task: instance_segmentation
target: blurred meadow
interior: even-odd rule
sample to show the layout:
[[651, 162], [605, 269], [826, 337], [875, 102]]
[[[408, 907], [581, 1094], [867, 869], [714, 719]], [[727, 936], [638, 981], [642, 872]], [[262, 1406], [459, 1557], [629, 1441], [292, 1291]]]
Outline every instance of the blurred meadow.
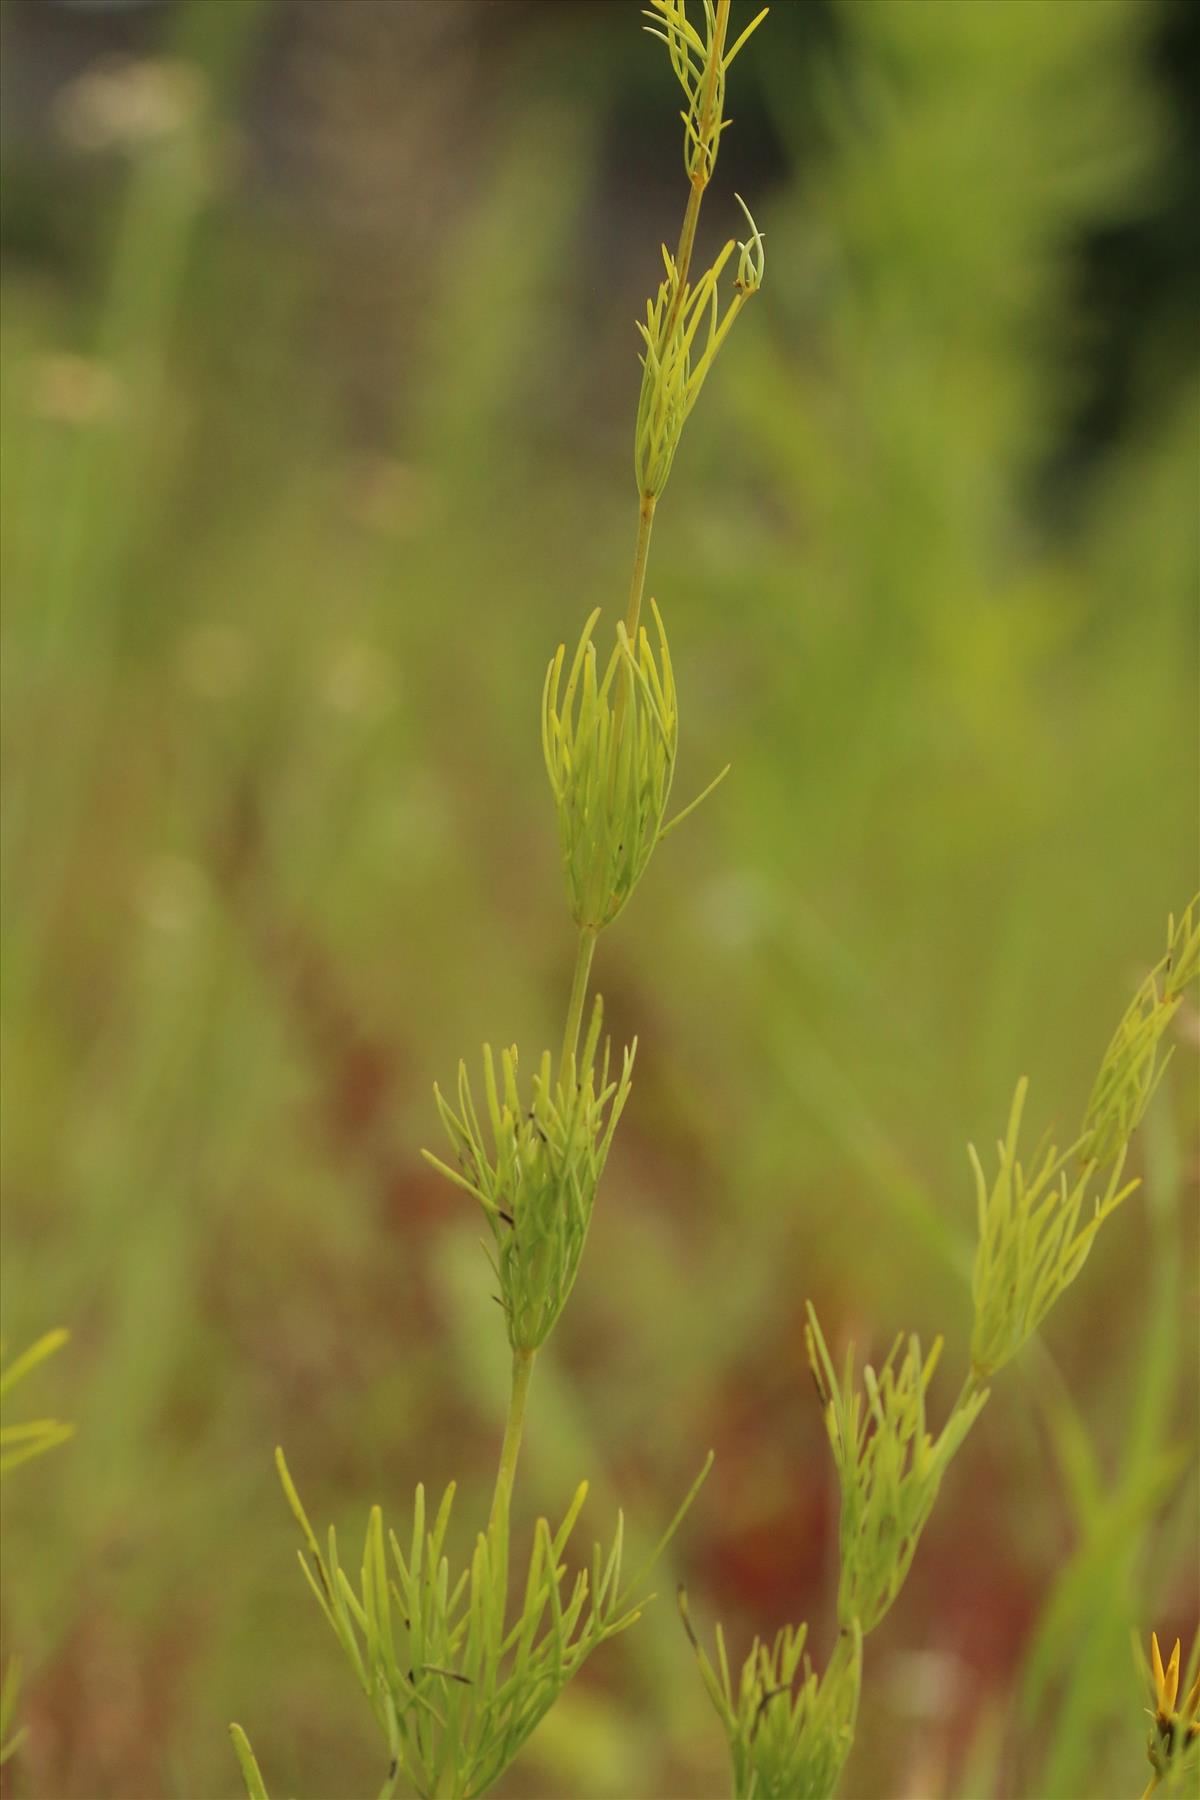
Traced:
[[[301, 1579], [271, 1451], [281, 1441], [310, 1510], [354, 1542], [375, 1499], [399, 1519], [416, 1484], [460, 1479], [460, 1528], [487, 1509], [509, 1362], [474, 1213], [419, 1160], [438, 1135], [430, 1088], [482, 1042], [556, 1042], [573, 952], [536, 722], [545, 661], [594, 606], [623, 607], [637, 506], [631, 468], [638, 317], [683, 207], [676, 90], [633, 0], [190, 0], [125, 6], [8, 0], [1, 12], [4, 171], [0, 446], [3, 504], [3, 1320], [10, 1351], [61, 1324], [71, 1342], [30, 1380], [30, 1406], [77, 1421], [76, 1438], [5, 1483], [2, 1652], [23, 1655], [25, 1745], [2, 1773], [13, 1800], [228, 1800], [239, 1789], [225, 1724], [244, 1722], [274, 1794], [349, 1800], [383, 1779], [373, 1721]], [[669, 606], [681, 699], [684, 796], [731, 760], [730, 778], [664, 850], [597, 958], [615, 1039], [640, 1035], [637, 1074], [574, 1299], [536, 1374], [516, 1505], [519, 1530], [591, 1479], [584, 1532], [604, 1536], [617, 1503], [648, 1542], [712, 1445], [718, 1461], [638, 1627], [590, 1661], [498, 1791], [521, 1800], [710, 1800], [727, 1791], [723, 1746], [670, 1597], [682, 1577], [704, 1631], [721, 1615], [739, 1653], [754, 1632], [803, 1618], [826, 1655], [837, 1566], [835, 1481], [801, 1343], [806, 1296], [832, 1339], [880, 1355], [900, 1328], [966, 1345], [974, 1197], [964, 1146], [994, 1140], [1025, 1072], [1032, 1131], [1071, 1129], [1116, 1019], [1198, 881], [1197, 706], [1200, 8], [1135, 0], [782, 0], [740, 62], [702, 245], [718, 244], [746, 192], [767, 238], [768, 276], [687, 435], [654, 538], [648, 590]], [[1005, 1377], [949, 1479], [902, 1598], [872, 1643], [847, 1794], [858, 1800], [1118, 1800], [1145, 1785], [1145, 1717], [1129, 1634], [1190, 1635], [1197, 1617], [1197, 1014], [1191, 1009], [1134, 1158], [1143, 1177], [1043, 1336]]]

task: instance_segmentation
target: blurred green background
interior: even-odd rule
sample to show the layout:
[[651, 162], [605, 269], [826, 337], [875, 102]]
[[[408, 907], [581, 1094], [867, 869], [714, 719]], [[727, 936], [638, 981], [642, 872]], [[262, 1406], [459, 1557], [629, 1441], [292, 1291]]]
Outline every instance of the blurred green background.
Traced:
[[[430, 1087], [482, 1042], [557, 1043], [572, 957], [536, 719], [545, 661], [594, 606], [622, 607], [633, 543], [637, 317], [684, 203], [677, 91], [631, 0], [7, 4], [3, 8], [3, 1311], [10, 1348], [62, 1323], [73, 1339], [21, 1399], [79, 1421], [76, 1440], [6, 1483], [3, 1643], [26, 1658], [24, 1751], [3, 1771], [5, 1795], [82, 1800], [233, 1796], [227, 1719], [247, 1726], [274, 1794], [334, 1800], [377, 1790], [384, 1767], [372, 1720], [300, 1577], [271, 1451], [281, 1441], [310, 1510], [353, 1542], [374, 1499], [399, 1524], [416, 1484], [461, 1479], [461, 1544], [490, 1493], [508, 1366], [475, 1216], [418, 1159], [437, 1136]], [[783, 3], [739, 61], [701, 251], [735, 228], [741, 191], [767, 234], [767, 280], [705, 389], [658, 516], [649, 581], [670, 623], [683, 709], [682, 794], [733, 761], [720, 792], [663, 850], [596, 962], [615, 1036], [640, 1035], [638, 1070], [574, 1300], [536, 1374], [515, 1519], [522, 1530], [591, 1478], [585, 1534], [625, 1506], [639, 1542], [656, 1533], [712, 1443], [718, 1463], [638, 1629], [597, 1655], [512, 1771], [506, 1796], [696, 1800], [725, 1793], [724, 1749], [669, 1597], [683, 1577], [702, 1628], [721, 1615], [740, 1655], [754, 1631], [806, 1617], [820, 1657], [831, 1643], [837, 1523], [830, 1463], [801, 1348], [802, 1302], [878, 1356], [899, 1328], [947, 1332], [946, 1400], [967, 1347], [973, 1194], [963, 1147], [1001, 1131], [1017, 1075], [1031, 1076], [1030, 1126], [1071, 1131], [1115, 1020], [1197, 881], [1197, 385], [1200, 9], [1130, 0]], [[1104, 1799], [1141, 1791], [1146, 1728], [1129, 1631], [1190, 1632], [1197, 1612], [1196, 1011], [1135, 1155], [1146, 1186], [1116, 1217], [1037, 1348], [1006, 1376], [949, 1481], [902, 1599], [872, 1642], [850, 1797]]]

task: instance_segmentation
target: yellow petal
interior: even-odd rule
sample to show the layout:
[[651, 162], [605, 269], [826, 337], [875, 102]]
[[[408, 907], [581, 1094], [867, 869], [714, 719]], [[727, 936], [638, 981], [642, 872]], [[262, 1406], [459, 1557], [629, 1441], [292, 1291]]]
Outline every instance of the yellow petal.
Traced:
[[1165, 1710], [1173, 1715], [1179, 1685], [1181, 1645], [1177, 1638], [1166, 1672], [1164, 1694]]
[[1156, 1632], [1152, 1632], [1151, 1642], [1152, 1662], [1156, 1693], [1156, 1697], [1161, 1697], [1164, 1685], [1164, 1672]]
[[1195, 1720], [1200, 1714], [1200, 1674], [1199, 1672], [1188, 1695], [1185, 1708], [1185, 1717], [1189, 1722]]

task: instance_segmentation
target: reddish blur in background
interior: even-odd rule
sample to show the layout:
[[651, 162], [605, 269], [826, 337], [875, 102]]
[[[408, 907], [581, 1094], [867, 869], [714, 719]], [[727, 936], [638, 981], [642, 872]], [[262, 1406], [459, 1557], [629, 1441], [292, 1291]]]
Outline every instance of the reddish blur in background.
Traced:
[[[83, 1800], [232, 1796], [227, 1720], [247, 1726], [273, 1792], [320, 1800], [377, 1790], [385, 1754], [351, 1674], [301, 1580], [271, 1452], [282, 1441], [310, 1511], [353, 1543], [374, 1500], [401, 1527], [416, 1484], [460, 1479], [461, 1546], [486, 1508], [504, 1403], [507, 1354], [472, 1211], [418, 1159], [438, 1135], [430, 1088], [482, 1042], [556, 1043], [573, 954], [536, 724], [545, 661], [595, 605], [622, 606], [634, 530], [635, 326], [684, 202], [678, 91], [632, 0], [7, 2], [3, 38], [4, 1320], [10, 1352], [53, 1325], [73, 1334], [19, 1402], [76, 1420], [76, 1439], [6, 1482], [3, 1641], [24, 1658], [23, 1749], [3, 1770], [4, 1795]], [[536, 1373], [515, 1518], [522, 1532], [591, 1479], [583, 1536], [607, 1536], [617, 1504], [647, 1543], [713, 1446], [718, 1462], [637, 1629], [595, 1656], [500, 1789], [524, 1800], [708, 1800], [727, 1791], [723, 1744], [669, 1596], [682, 1577], [706, 1635], [720, 1616], [739, 1657], [754, 1633], [806, 1618], [818, 1659], [832, 1642], [837, 1506], [800, 1326], [811, 1296], [837, 1354], [851, 1336], [877, 1358], [901, 1328], [948, 1338], [935, 1417], [966, 1353], [974, 1203], [964, 1144], [994, 1140], [1025, 1072], [1032, 1131], [1071, 1132], [1110, 1030], [1196, 882], [1197, 368], [1200, 9], [1141, 0], [783, 3], [739, 60], [700, 253], [737, 229], [736, 189], [767, 232], [767, 279], [705, 388], [659, 512], [648, 583], [668, 614], [681, 693], [683, 793], [732, 760], [730, 779], [660, 854], [596, 961], [616, 1037], [640, 1036], [637, 1072], [574, 1299]], [[1145, 1723], [1129, 1633], [1188, 1634], [1196, 1618], [1196, 1010], [1134, 1155], [1146, 1185], [1113, 1220], [1034, 1351], [1007, 1372], [950, 1477], [902, 1598], [869, 1646], [859, 1738], [844, 1790], [859, 1800], [1116, 1799], [1142, 1787]]]

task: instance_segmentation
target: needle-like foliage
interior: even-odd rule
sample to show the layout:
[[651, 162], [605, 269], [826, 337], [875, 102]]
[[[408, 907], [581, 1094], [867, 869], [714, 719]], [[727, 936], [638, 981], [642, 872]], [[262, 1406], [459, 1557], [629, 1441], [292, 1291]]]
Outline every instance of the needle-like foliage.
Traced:
[[726, 769], [684, 810], [664, 825], [674, 774], [678, 742], [678, 711], [674, 674], [661, 614], [651, 601], [658, 641], [656, 652], [644, 627], [639, 628], [636, 651], [622, 625], [602, 679], [592, 636], [600, 610], [589, 617], [562, 687], [566, 650], [561, 644], [549, 665], [543, 691], [542, 718], [543, 753], [556, 806], [564, 872], [572, 917], [581, 929], [597, 932], [616, 917], [636, 887], [658, 842], [716, 787]]
[[805, 1334], [810, 1364], [821, 1402], [841, 1488], [839, 1622], [844, 1631], [858, 1625], [868, 1634], [886, 1614], [901, 1589], [948, 1466], [987, 1400], [987, 1391], [964, 1392], [937, 1438], [927, 1430], [926, 1397], [943, 1345], [939, 1337], [924, 1359], [918, 1338], [898, 1336], [878, 1374], [867, 1364], [861, 1390], [856, 1382], [853, 1345], [848, 1347], [840, 1383], [811, 1302]]
[[457, 1169], [425, 1151], [427, 1161], [481, 1203], [494, 1239], [493, 1263], [513, 1349], [535, 1351], [548, 1337], [573, 1287], [589, 1229], [598, 1185], [618, 1121], [629, 1094], [637, 1040], [624, 1052], [619, 1074], [611, 1075], [608, 1042], [597, 1064], [603, 1004], [597, 995], [584, 1048], [556, 1078], [548, 1050], [533, 1077], [529, 1103], [520, 1097], [516, 1047], [501, 1052], [499, 1082], [491, 1047], [484, 1046], [483, 1065], [488, 1133], [482, 1126], [464, 1062], [459, 1065], [457, 1108], [435, 1087], [438, 1108], [456, 1159]]
[[1119, 1155], [1102, 1193], [1085, 1214], [1094, 1165], [1078, 1168], [1077, 1158], [1082, 1140], [1062, 1151], [1052, 1144], [1039, 1151], [1028, 1171], [1018, 1155], [1019, 1132], [1029, 1083], [1023, 1077], [1016, 1089], [1005, 1138], [997, 1144], [998, 1168], [990, 1189], [974, 1145], [968, 1148], [976, 1183], [979, 1236], [973, 1275], [975, 1318], [972, 1341], [972, 1366], [982, 1379], [1004, 1366], [1020, 1349], [1084, 1265], [1099, 1227], [1136, 1187], [1136, 1181], [1122, 1182], [1124, 1152]]
[[1160, 1059], [1159, 1046], [1180, 1007], [1186, 988], [1200, 977], [1200, 896], [1195, 898], [1177, 921], [1169, 919], [1166, 954], [1142, 982], [1106, 1050], [1084, 1117], [1079, 1150], [1081, 1160], [1101, 1169], [1123, 1153], [1171, 1059], [1171, 1048]]
[[1167, 1063], [1157, 1055], [1161, 1041], [1181, 1003], [1184, 989], [1200, 972], [1200, 927], [1195, 900], [1177, 922], [1169, 920], [1167, 952], [1138, 989], [1105, 1053], [1078, 1137], [1064, 1149], [1043, 1145], [1027, 1169], [1019, 1157], [1019, 1136], [1028, 1083], [1018, 1082], [1004, 1139], [998, 1145], [998, 1168], [990, 1185], [973, 1145], [969, 1151], [976, 1184], [979, 1237], [973, 1273], [975, 1315], [971, 1366], [982, 1380], [1009, 1362], [1082, 1269], [1100, 1227], [1139, 1183], [1122, 1178], [1130, 1141]]
[[635, 474], [642, 503], [653, 507], [664, 489], [683, 428], [722, 343], [743, 305], [761, 287], [764, 271], [763, 238], [743, 201], [738, 197], [749, 228], [747, 239], [741, 243], [733, 296], [722, 314], [718, 283], [736, 245], [728, 240], [710, 268], [693, 284], [689, 275], [700, 203], [715, 166], [721, 135], [731, 122], [724, 114], [726, 76], [733, 60], [767, 14], [764, 8], [726, 48], [730, 0], [703, 0], [703, 35], [689, 17], [686, 0], [652, 0], [647, 31], [667, 45], [671, 64], [684, 95], [684, 161], [690, 185], [688, 204], [676, 254], [662, 247], [665, 277], [638, 328], [644, 343], [642, 383], [635, 429]]
[[[280, 1451], [276, 1451], [279, 1476], [305, 1542], [299, 1557], [304, 1573], [359, 1682], [388, 1744], [389, 1762], [380, 1798], [393, 1794], [402, 1776], [424, 1800], [474, 1800], [498, 1778], [583, 1662], [598, 1645], [634, 1624], [649, 1597], [643, 1589], [649, 1563], [627, 1585], [622, 1582], [624, 1523], [620, 1512], [609, 1552], [595, 1544], [590, 1567], [570, 1575], [562, 1559], [589, 1489], [581, 1482], [557, 1531], [539, 1518], [525, 1578], [517, 1589], [510, 1588], [506, 1508], [477, 1536], [469, 1563], [453, 1574], [446, 1546], [456, 1485], [448, 1485], [432, 1522], [428, 1521], [423, 1486], [416, 1488], [411, 1537], [407, 1550], [384, 1526], [380, 1507], [371, 1510], [357, 1584], [342, 1566], [333, 1528], [322, 1551]], [[710, 1457], [650, 1559], [656, 1560], [678, 1527], [708, 1471]]]
[[[713, 263], [694, 286], [682, 279], [675, 258], [662, 246], [665, 276], [638, 327], [645, 348], [641, 358], [643, 377], [635, 429], [635, 471], [640, 494], [656, 501], [665, 487], [684, 426], [721, 347], [741, 309], [761, 286], [765, 268], [764, 240], [741, 196], [736, 196], [748, 223], [747, 240], [728, 240]], [[733, 296], [721, 312], [719, 280], [736, 247], [739, 253]]]
[[686, 1592], [679, 1588], [679, 1606], [684, 1625], [695, 1652], [702, 1679], [730, 1740], [734, 1800], [830, 1800], [853, 1741], [861, 1681], [862, 1635], [856, 1623], [842, 1633], [823, 1676], [818, 1677], [805, 1650], [807, 1626], [785, 1626], [769, 1644], [756, 1637], [735, 1685], [732, 1681], [722, 1627], [716, 1626], [717, 1663], [715, 1667], [699, 1640], [690, 1620]]
[[725, 79], [732, 62], [769, 11], [764, 7], [740, 34], [731, 47], [725, 47], [714, 0], [703, 0], [703, 37], [688, 15], [686, 0], [653, 0], [644, 15], [652, 21], [645, 30], [666, 44], [673, 69], [684, 93], [684, 165], [690, 181], [703, 185], [712, 177], [721, 135], [731, 121], [724, 117]]

